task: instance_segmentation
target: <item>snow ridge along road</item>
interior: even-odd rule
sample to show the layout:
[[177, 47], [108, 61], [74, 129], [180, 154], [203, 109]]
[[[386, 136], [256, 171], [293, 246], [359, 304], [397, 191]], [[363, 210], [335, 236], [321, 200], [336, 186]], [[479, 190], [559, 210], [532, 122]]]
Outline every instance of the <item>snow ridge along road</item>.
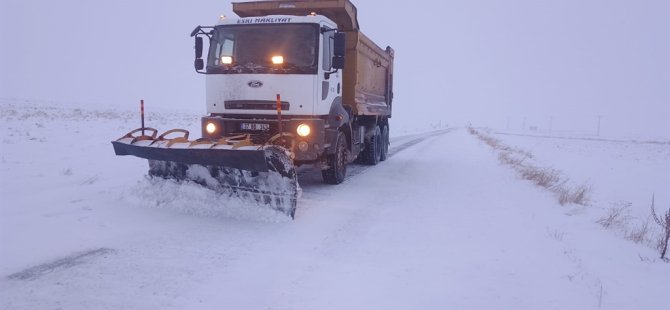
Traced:
[[[654, 257], [653, 250], [621, 240], [598, 227], [590, 219], [564, 215], [570, 210], [558, 205], [551, 195], [517, 178], [508, 168], [499, 165], [491, 150], [461, 129], [435, 135], [395, 153], [391, 158], [335, 187], [307, 182], [294, 222], [270, 212], [236, 204], [196, 185], [145, 179], [146, 162], [113, 156], [108, 141], [135, 124], [131, 114], [52, 107], [0, 105], [2, 148], [0, 164], [0, 309], [506, 309], [667, 309], [670, 274], [666, 265], [640, 261], [639, 257]], [[98, 249], [108, 249], [104, 255], [87, 256], [75, 265], [52, 268], [29, 281], [8, 277], [18, 272]], [[163, 128], [198, 123], [180, 114], [160, 114], [151, 119], [152, 126]], [[412, 137], [393, 144], [407, 145]]]

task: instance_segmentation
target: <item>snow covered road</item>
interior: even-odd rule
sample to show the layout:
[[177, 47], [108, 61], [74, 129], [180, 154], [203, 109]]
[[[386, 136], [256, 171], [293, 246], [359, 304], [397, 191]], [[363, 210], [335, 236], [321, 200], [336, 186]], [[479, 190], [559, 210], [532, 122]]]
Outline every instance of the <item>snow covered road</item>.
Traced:
[[[648, 309], [669, 307], [670, 269], [667, 264], [644, 262], [639, 257], [655, 257], [653, 250], [619, 239], [585, 218], [569, 216], [576, 207], [560, 206], [550, 194], [516, 177], [513, 172], [500, 165], [490, 149], [463, 130], [448, 130], [415, 143], [415, 137], [394, 137], [392, 147], [409, 145], [375, 167], [352, 166], [353, 176], [337, 187], [318, 183], [318, 173], [301, 173], [300, 182], [304, 189], [294, 222], [266, 210], [245, 208], [197, 186], [144, 179], [147, 164], [142, 160], [114, 157], [107, 136], [115, 136], [129, 128], [114, 115], [107, 118], [91, 114], [78, 120], [59, 114], [32, 114], [18, 108], [4, 106], [0, 198], [0, 309], [468, 309]], [[174, 122], [175, 118], [166, 117], [162, 122]]]

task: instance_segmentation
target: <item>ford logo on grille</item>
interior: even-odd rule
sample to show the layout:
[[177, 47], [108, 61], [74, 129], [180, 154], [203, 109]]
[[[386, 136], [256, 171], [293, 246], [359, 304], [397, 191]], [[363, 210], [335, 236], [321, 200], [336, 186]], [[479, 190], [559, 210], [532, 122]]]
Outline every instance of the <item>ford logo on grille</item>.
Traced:
[[252, 80], [247, 83], [249, 87], [255, 88], [259, 88], [263, 86], [263, 83], [260, 81], [256, 80]]

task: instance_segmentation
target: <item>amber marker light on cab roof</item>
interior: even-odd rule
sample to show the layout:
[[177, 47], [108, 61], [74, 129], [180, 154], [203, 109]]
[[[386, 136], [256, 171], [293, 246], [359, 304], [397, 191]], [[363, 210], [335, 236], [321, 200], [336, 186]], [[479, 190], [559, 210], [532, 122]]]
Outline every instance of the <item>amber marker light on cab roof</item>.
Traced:
[[232, 64], [233, 62], [233, 58], [230, 56], [222, 56], [221, 59], [221, 63], [224, 64]]

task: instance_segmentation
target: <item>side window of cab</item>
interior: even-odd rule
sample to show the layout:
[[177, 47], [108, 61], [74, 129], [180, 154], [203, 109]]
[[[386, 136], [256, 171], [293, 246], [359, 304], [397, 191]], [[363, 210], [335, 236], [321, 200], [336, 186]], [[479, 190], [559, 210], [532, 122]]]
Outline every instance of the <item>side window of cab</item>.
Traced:
[[323, 55], [323, 62], [322, 66], [324, 71], [330, 71], [332, 67], [332, 58], [334, 51], [334, 31], [330, 31], [330, 29], [325, 29], [329, 31], [323, 32], [323, 49], [322, 47]]

